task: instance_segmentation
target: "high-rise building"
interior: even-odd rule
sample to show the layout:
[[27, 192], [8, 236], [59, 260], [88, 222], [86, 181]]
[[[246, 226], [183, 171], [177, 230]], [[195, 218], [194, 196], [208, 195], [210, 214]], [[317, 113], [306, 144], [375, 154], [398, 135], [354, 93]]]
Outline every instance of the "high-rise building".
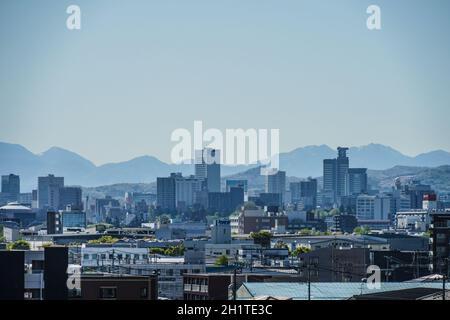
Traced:
[[323, 188], [324, 194], [328, 195], [327, 196], [327, 201], [325, 202], [330, 202], [331, 205], [335, 202], [336, 194], [336, 159], [326, 159], [324, 160], [323, 161]]
[[229, 192], [213, 192], [208, 193], [208, 211], [212, 213], [218, 213], [229, 214], [235, 211], [236, 209], [244, 204], [244, 192], [243, 188], [237, 187], [232, 187]]
[[280, 194], [281, 201], [283, 204], [285, 200], [286, 186], [286, 172], [284, 171], [278, 171], [277, 173], [269, 175], [266, 175], [265, 186], [265, 193], [275, 193]]
[[61, 210], [65, 210], [67, 206], [71, 206], [72, 210], [83, 210], [82, 195], [82, 189], [79, 187], [62, 187], [64, 188], [60, 188], [60, 193], [59, 197], [60, 197], [59, 201], [60, 201], [59, 209]]
[[38, 177], [38, 209], [51, 209], [58, 210], [60, 203], [60, 189], [64, 187], [64, 177], [56, 177], [51, 174], [45, 177]]
[[368, 189], [367, 180], [367, 168], [349, 168], [348, 171], [348, 191], [346, 195], [356, 195], [360, 194], [367, 193]]
[[323, 191], [326, 195], [328, 200], [334, 202], [329, 204], [339, 203], [340, 197], [348, 195], [348, 181], [349, 159], [347, 155], [348, 148], [344, 147], [337, 147], [338, 157], [335, 159], [325, 159], [323, 162]]
[[202, 184], [202, 180], [197, 179], [193, 176], [188, 177], [178, 177], [175, 182], [175, 202], [177, 208], [183, 208], [191, 206], [195, 204], [196, 200], [195, 196], [198, 191], [201, 191]]
[[358, 196], [356, 200], [356, 216], [358, 220], [371, 220], [386, 221], [390, 219], [391, 207], [391, 197], [376, 196], [364, 195], [364, 194]]
[[342, 147], [338, 147], [338, 157], [336, 160], [336, 196], [338, 197], [345, 196], [346, 194], [349, 165], [349, 158], [348, 158], [346, 153], [348, 149], [349, 148]]
[[209, 192], [221, 192], [221, 186], [220, 155], [220, 150], [208, 148], [206, 148], [202, 150], [196, 150], [195, 155], [195, 178], [202, 180], [206, 180], [206, 187]]
[[12, 201], [17, 201], [19, 200], [20, 190], [20, 178], [18, 175], [10, 174], [8, 175], [3, 175], [1, 178], [1, 191], [3, 194], [7, 194], [9, 200]]
[[289, 185], [289, 189], [291, 193], [291, 202], [295, 204], [300, 202], [301, 200], [301, 183], [299, 182], [291, 182]]
[[168, 210], [173, 211], [176, 207], [176, 182], [177, 178], [182, 178], [181, 173], [173, 173], [168, 177], [157, 177], [157, 207], [163, 210]]
[[317, 205], [317, 181], [316, 179], [308, 178], [308, 180], [300, 182], [300, 199], [304, 206], [304, 209], [308, 211], [308, 210], [312, 210], [316, 209]]

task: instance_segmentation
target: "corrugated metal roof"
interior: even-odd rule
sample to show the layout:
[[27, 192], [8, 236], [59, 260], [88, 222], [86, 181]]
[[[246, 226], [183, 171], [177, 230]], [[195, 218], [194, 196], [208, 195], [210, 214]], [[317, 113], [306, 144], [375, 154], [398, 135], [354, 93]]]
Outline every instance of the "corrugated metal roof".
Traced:
[[[379, 293], [387, 291], [416, 288], [442, 288], [442, 283], [381, 283], [381, 289], [369, 289], [365, 283], [353, 283], [311, 283], [311, 300], [339, 300], [348, 299], [355, 295], [374, 293]], [[277, 296], [291, 298], [297, 300], [308, 300], [308, 287], [307, 283], [284, 283], [280, 282], [274, 283], [257, 283], [247, 282], [242, 285], [247, 289], [239, 292], [247, 291], [250, 293], [250, 297], [238, 296], [241, 299], [255, 298], [261, 296]]]

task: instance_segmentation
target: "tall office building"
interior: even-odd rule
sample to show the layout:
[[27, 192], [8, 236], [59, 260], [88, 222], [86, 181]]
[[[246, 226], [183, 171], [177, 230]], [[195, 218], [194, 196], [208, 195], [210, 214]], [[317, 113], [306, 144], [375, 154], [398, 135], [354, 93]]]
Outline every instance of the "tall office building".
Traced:
[[289, 189], [291, 193], [291, 202], [295, 204], [300, 202], [301, 200], [301, 183], [299, 182], [291, 182], [289, 186], [290, 186]]
[[275, 174], [269, 175], [264, 176], [266, 177], [265, 184], [265, 192], [268, 193], [275, 193], [280, 194], [282, 204], [285, 200], [286, 186], [286, 172], [284, 171], [279, 171]]
[[45, 177], [38, 177], [38, 209], [51, 209], [58, 210], [60, 203], [60, 189], [64, 187], [64, 177], [56, 177], [51, 174]]
[[347, 195], [348, 183], [348, 179], [349, 159], [346, 155], [348, 148], [344, 147], [338, 147], [338, 157], [335, 159], [325, 159], [323, 162], [323, 190], [329, 199], [334, 203], [339, 202], [340, 197]]
[[386, 221], [390, 219], [391, 207], [391, 200], [389, 197], [379, 196], [374, 196], [366, 195], [362, 194], [357, 197], [356, 204], [356, 216], [358, 220], [371, 220]]
[[315, 210], [317, 206], [317, 181], [316, 179], [308, 178], [308, 180], [300, 182], [300, 198], [304, 206], [304, 210]]
[[349, 159], [346, 154], [348, 149], [343, 147], [338, 147], [338, 157], [336, 160], [336, 196], [338, 197], [345, 196], [346, 194], [347, 186], [347, 182], [349, 166]]
[[176, 178], [175, 183], [175, 202], [177, 208], [185, 208], [191, 206], [196, 202], [195, 196], [198, 191], [201, 191], [202, 185], [202, 180], [197, 179], [193, 176], [189, 177], [180, 177]]
[[8, 199], [12, 201], [17, 201], [19, 200], [20, 190], [20, 178], [18, 175], [10, 174], [8, 175], [3, 175], [1, 178], [1, 192], [8, 195]]
[[59, 209], [61, 210], [65, 210], [67, 206], [71, 206], [72, 210], [83, 210], [82, 195], [82, 189], [79, 187], [62, 187], [64, 188], [60, 188], [60, 193], [59, 198], [60, 196], [59, 202], [60, 200]]
[[173, 173], [168, 177], [157, 177], [157, 205], [160, 209], [165, 210], [173, 211], [176, 207], [176, 180], [182, 177], [180, 173]]
[[347, 195], [356, 195], [360, 194], [367, 193], [368, 189], [367, 178], [367, 169], [365, 168], [349, 168], [348, 171], [348, 190]]
[[336, 187], [336, 159], [327, 159], [323, 160], [323, 189], [324, 191], [333, 192], [334, 194]]
[[220, 150], [206, 148], [202, 150], [196, 150], [195, 155], [195, 178], [202, 180], [206, 180], [206, 186], [209, 192], [221, 192], [221, 184], [220, 177], [221, 179], [220, 162]]

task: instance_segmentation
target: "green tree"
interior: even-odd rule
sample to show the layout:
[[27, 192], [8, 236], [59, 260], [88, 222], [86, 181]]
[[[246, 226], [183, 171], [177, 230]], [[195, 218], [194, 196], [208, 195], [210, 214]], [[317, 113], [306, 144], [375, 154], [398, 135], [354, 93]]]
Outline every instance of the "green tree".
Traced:
[[152, 254], [166, 255], [165, 254], [165, 249], [163, 248], [150, 248], [149, 252]]
[[259, 244], [264, 247], [269, 247], [270, 245], [270, 241], [272, 237], [272, 234], [268, 231], [263, 231], [265, 230], [257, 232], [252, 232], [249, 236], [253, 239], [255, 244]]
[[296, 257], [301, 254], [310, 252], [311, 250], [310, 248], [303, 246], [299, 246], [295, 248], [296, 249], [292, 251], [291, 255], [295, 257]]
[[360, 227], [362, 226], [359, 226], [355, 228], [353, 232], [358, 235], [364, 235], [369, 234], [371, 230], [370, 229], [370, 228], [366, 226]]
[[223, 255], [222, 255], [216, 259], [215, 264], [217, 266], [227, 266], [229, 262], [229, 260], [227, 256]]
[[284, 242], [280, 240], [281, 241], [277, 241], [274, 246], [274, 248], [279, 249], [283, 249], [287, 248], [288, 250], [288, 245]]
[[107, 229], [112, 227], [112, 225], [104, 223], [99, 223], [101, 224], [96, 224], [95, 227], [96, 231], [99, 232], [103, 232]]
[[9, 244], [8, 245], [7, 249], [10, 250], [30, 250], [31, 246], [30, 243], [25, 240], [19, 239], [21, 240], [18, 240]]
[[301, 229], [298, 233], [303, 236], [308, 236], [313, 235], [313, 231], [311, 229], [305, 228], [303, 229]]
[[171, 246], [167, 248], [152, 248], [148, 251], [152, 254], [157, 254], [167, 256], [182, 256], [184, 253], [185, 249], [184, 245], [179, 245], [175, 246]]
[[87, 243], [96, 244], [113, 244], [117, 242], [119, 240], [110, 236], [104, 235], [106, 236], [103, 236], [98, 239], [94, 240], [91, 240]]

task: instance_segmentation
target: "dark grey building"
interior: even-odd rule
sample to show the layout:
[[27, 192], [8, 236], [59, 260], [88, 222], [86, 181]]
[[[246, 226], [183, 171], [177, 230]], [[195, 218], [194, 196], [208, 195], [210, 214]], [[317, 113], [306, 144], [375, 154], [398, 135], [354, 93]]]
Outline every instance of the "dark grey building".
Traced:
[[368, 189], [368, 185], [367, 180], [368, 182], [367, 173], [367, 168], [349, 168], [348, 171], [348, 190], [347, 194], [350, 195], [356, 195], [364, 193], [367, 193]]
[[431, 223], [429, 228], [431, 235], [431, 245], [432, 261], [434, 273], [442, 274], [448, 276], [449, 274], [450, 244], [450, 213], [437, 213], [431, 214]]
[[64, 188], [60, 188], [60, 192], [59, 207], [60, 210], [65, 210], [67, 206], [71, 206], [72, 210], [83, 210], [82, 195], [82, 189], [79, 187], [62, 187]]
[[38, 209], [49, 209], [58, 210], [60, 203], [60, 189], [64, 187], [64, 177], [56, 177], [53, 175], [49, 175], [45, 177], [38, 177], [38, 188], [37, 192], [38, 202]]
[[18, 175], [10, 174], [8, 175], [3, 175], [1, 178], [1, 191], [3, 194], [7, 194], [10, 201], [17, 201], [19, 200], [20, 190], [20, 178]]
[[176, 208], [176, 181], [177, 177], [181, 177], [181, 173], [172, 173], [170, 177], [157, 177], [157, 207], [162, 210], [174, 211]]
[[338, 147], [338, 157], [335, 159], [325, 159], [323, 162], [323, 191], [332, 195], [335, 201], [339, 200], [340, 197], [346, 195], [349, 164], [349, 159], [346, 155], [348, 148], [343, 147]]

